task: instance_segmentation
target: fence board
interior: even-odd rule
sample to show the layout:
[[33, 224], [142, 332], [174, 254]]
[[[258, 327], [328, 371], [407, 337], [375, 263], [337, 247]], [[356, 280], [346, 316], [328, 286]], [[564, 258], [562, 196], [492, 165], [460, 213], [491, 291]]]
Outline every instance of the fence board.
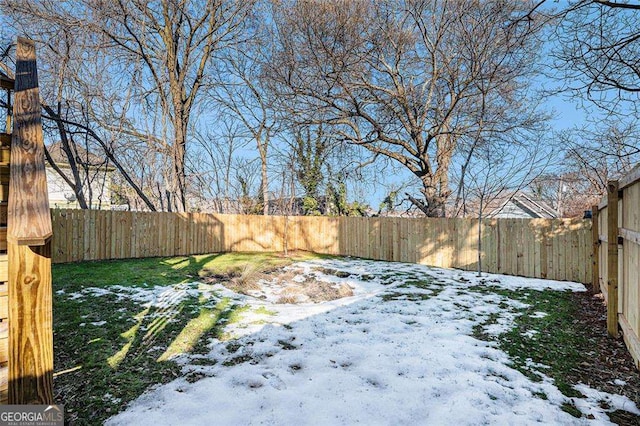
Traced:
[[[52, 214], [54, 230], [54, 263], [74, 261], [202, 254], [225, 251], [283, 251], [286, 242], [288, 250], [304, 250], [327, 254], [356, 256], [381, 260], [403, 261], [477, 271], [477, 252], [478, 223], [477, 219], [411, 218], [355, 218], [255, 216], [141, 212], [54, 210]], [[482, 227], [482, 269], [487, 272], [584, 282], [591, 282], [591, 234], [589, 221], [564, 220], [484, 219]]]

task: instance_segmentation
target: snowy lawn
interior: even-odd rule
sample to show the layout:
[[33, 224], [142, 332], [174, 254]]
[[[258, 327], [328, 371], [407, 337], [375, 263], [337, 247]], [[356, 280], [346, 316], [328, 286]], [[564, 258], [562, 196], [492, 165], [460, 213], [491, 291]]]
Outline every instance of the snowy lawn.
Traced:
[[[405, 264], [341, 258], [309, 260], [288, 265], [283, 272], [294, 283], [322, 282], [336, 288], [351, 286], [353, 296], [313, 304], [302, 295], [296, 304], [282, 304], [283, 285], [264, 279], [259, 287], [241, 295], [216, 282], [152, 286], [87, 286], [74, 292], [60, 290], [58, 296], [66, 301], [98, 305], [108, 300], [125, 312], [140, 312], [127, 327], [123, 346], [104, 361], [115, 371], [132, 356], [129, 349], [135, 340], [148, 341], [136, 354], [170, 366], [176, 379], [152, 388], [128, 405], [126, 410], [108, 419], [108, 425], [242, 425], [255, 424], [296, 425], [313, 424], [334, 425], [531, 424], [609, 424], [608, 411], [624, 410], [640, 415], [638, 408], [625, 397], [603, 393], [578, 383], [565, 383], [561, 371], [582, 360], [577, 348], [560, 347], [573, 341], [567, 304], [567, 291], [585, 291], [581, 284], [492, 275], [479, 278], [472, 273]], [[178, 324], [167, 343], [152, 343], [161, 330], [171, 327]], [[106, 384], [115, 388], [90, 398], [114, 398], [119, 382]], [[81, 326], [101, 328], [103, 319], [92, 317]], [[153, 374], [144, 365], [132, 375]], [[167, 382], [166, 371], [157, 382]], [[190, 318], [186, 324], [178, 319], [185, 315]]]

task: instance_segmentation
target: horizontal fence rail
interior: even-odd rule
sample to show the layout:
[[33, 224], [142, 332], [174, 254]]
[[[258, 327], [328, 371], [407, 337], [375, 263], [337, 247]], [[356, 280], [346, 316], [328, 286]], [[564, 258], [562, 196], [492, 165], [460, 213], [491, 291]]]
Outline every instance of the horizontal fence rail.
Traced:
[[[138, 212], [56, 209], [52, 211], [53, 227], [53, 261], [57, 263], [93, 260], [175, 256], [222, 252], [275, 252], [287, 250], [301, 250], [324, 254], [352, 256], [380, 260], [409, 262], [441, 267], [478, 270], [478, 219], [424, 218], [390, 218], [254, 216], [193, 213]], [[571, 219], [486, 219], [482, 227], [482, 270], [487, 272], [588, 283], [592, 282], [592, 244], [591, 221]]]

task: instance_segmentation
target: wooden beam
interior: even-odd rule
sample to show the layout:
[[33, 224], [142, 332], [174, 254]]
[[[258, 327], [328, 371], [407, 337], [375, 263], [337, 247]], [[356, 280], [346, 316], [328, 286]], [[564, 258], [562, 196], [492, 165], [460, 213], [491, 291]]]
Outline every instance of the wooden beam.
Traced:
[[638, 164], [629, 172], [619, 179], [619, 190], [621, 190], [639, 181], [640, 181], [640, 164]]
[[53, 404], [53, 344], [52, 311], [51, 246], [49, 239], [52, 233], [44, 164], [44, 151], [34, 42], [19, 37], [16, 52], [16, 75], [14, 113], [14, 130], [11, 147], [11, 159], [8, 212], [8, 244], [9, 350], [8, 399], [10, 404]]
[[619, 188], [617, 180], [607, 182], [608, 210], [607, 216], [608, 224], [607, 276], [607, 291], [608, 295], [607, 312], [607, 326], [608, 334], [613, 337], [618, 337], [618, 237], [618, 210]]
[[599, 210], [597, 204], [592, 207], [592, 252], [592, 288], [595, 294], [599, 291], [599, 252], [601, 243], [599, 237], [599, 228], [598, 224], [599, 216]]
[[18, 37], [17, 52], [14, 112], [14, 130], [11, 147], [11, 180], [9, 186], [9, 219], [10, 225], [8, 240], [19, 245], [44, 245], [52, 234], [52, 229], [47, 190], [44, 154], [44, 148], [36, 64], [35, 47], [33, 41]]
[[619, 234], [623, 239], [624, 240], [632, 242], [638, 244], [640, 244], [640, 232], [624, 228], [619, 228], [618, 233], [619, 231]]

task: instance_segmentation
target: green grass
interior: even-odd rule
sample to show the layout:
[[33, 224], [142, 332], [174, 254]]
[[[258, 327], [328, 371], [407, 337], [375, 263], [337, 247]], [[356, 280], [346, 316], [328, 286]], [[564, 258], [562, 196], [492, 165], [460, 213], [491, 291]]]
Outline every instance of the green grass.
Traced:
[[[379, 297], [384, 301], [402, 300], [417, 301], [427, 300], [436, 297], [444, 288], [443, 286], [435, 285], [433, 278], [417, 279], [408, 275], [403, 284], [397, 286], [398, 291], [387, 292], [380, 296]], [[417, 293], [410, 290], [415, 289], [427, 290], [429, 292], [423, 293]]]
[[302, 254], [295, 257], [285, 258], [269, 253], [224, 253], [183, 257], [139, 259], [87, 262], [55, 265], [53, 271], [55, 283], [68, 292], [77, 291], [83, 287], [97, 287], [102, 288], [116, 284], [131, 286], [158, 285], [162, 286], [194, 281], [205, 276], [227, 274], [231, 272], [240, 270], [251, 265], [266, 269], [288, 265], [293, 261], [310, 259], [317, 256], [306, 254]]
[[[507, 332], [496, 336], [489, 336], [482, 332], [482, 326], [476, 327], [474, 334], [478, 339], [498, 341], [499, 347], [507, 353], [512, 361], [512, 366], [533, 380], [541, 380], [535, 369], [527, 365], [531, 362], [542, 364], [549, 367], [542, 370], [544, 374], [554, 379], [556, 385], [561, 392], [569, 397], [582, 396], [573, 387], [570, 372], [583, 362], [588, 362], [589, 343], [580, 330], [581, 323], [574, 321], [577, 307], [569, 291], [513, 291], [492, 287], [473, 287], [473, 291], [496, 294], [526, 303], [529, 307], [519, 310], [520, 315], [515, 319], [515, 326]], [[530, 330], [538, 332], [532, 336], [522, 335]], [[548, 315], [542, 317], [536, 317], [535, 312], [543, 312]], [[485, 326], [495, 320], [495, 316], [491, 316]]]
[[[223, 327], [238, 320], [247, 307], [239, 305], [229, 299], [215, 296], [211, 298], [188, 296], [172, 306], [146, 308], [139, 303], [111, 294], [96, 296], [87, 294], [83, 297], [74, 299], [71, 295], [89, 287], [107, 290], [114, 285], [130, 288], [150, 289], [156, 286], [172, 286], [177, 285], [206, 288], [206, 284], [189, 284], [203, 277], [224, 275], [250, 267], [260, 271], [291, 264], [292, 259], [264, 253], [232, 253], [183, 257], [91, 262], [53, 266], [54, 308], [54, 338], [55, 372], [54, 386], [57, 402], [65, 404], [68, 418], [78, 425], [100, 424], [107, 418], [123, 409], [127, 403], [141, 395], [150, 385], [169, 382], [180, 375], [179, 365], [172, 359], [182, 353], [207, 354], [210, 339], [224, 340]], [[303, 254], [295, 260], [311, 257]]]

